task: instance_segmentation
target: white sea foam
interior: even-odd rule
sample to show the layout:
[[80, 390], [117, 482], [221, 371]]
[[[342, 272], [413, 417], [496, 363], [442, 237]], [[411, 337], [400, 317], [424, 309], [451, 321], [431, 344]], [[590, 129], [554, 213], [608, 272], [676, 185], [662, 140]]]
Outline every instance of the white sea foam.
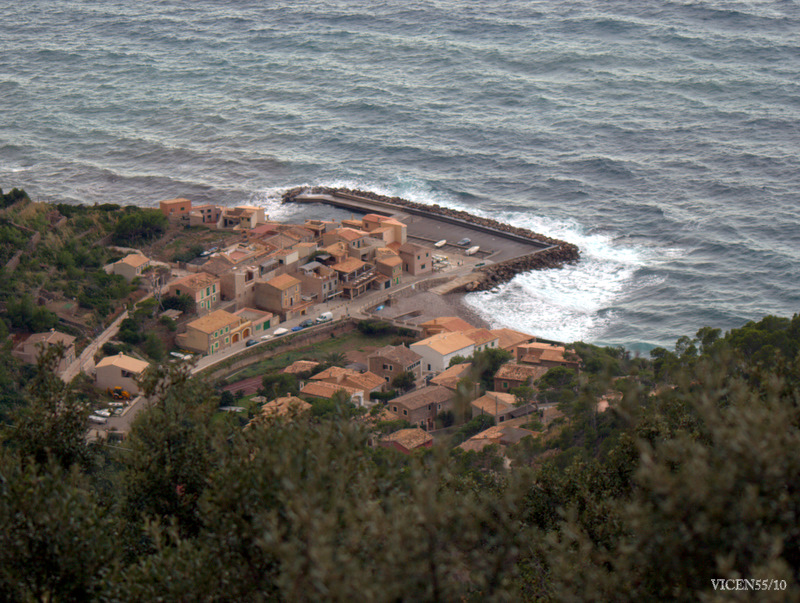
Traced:
[[540, 233], [574, 243], [581, 249], [581, 262], [556, 270], [531, 271], [517, 276], [497, 293], [485, 292], [467, 295], [465, 302], [493, 326], [504, 326], [521, 330], [545, 338], [568, 342], [579, 340], [595, 341], [613, 336], [613, 327], [620, 314], [616, 309], [618, 301], [634, 291], [659, 284], [664, 278], [651, 276], [641, 279], [636, 276], [641, 269], [682, 253], [679, 249], [659, 250], [620, 244], [612, 235], [587, 233], [584, 228], [575, 222], [559, 221], [527, 214], [510, 213], [496, 216], [499, 220], [526, 227]]

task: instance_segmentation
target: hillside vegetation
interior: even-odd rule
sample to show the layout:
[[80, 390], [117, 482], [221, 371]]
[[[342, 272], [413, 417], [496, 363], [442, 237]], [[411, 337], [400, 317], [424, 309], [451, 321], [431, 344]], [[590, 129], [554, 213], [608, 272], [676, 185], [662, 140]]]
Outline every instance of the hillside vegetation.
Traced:
[[[4, 428], [0, 467], [0, 588], [5, 600], [156, 600], [561, 601], [722, 600], [732, 593], [716, 592], [711, 579], [740, 578], [785, 580], [786, 592], [773, 593], [775, 601], [800, 597], [800, 409], [798, 402], [800, 315], [790, 319], [770, 317], [725, 334], [707, 328], [679, 341], [675, 350], [656, 349], [650, 359], [632, 359], [622, 351], [575, 344], [585, 363], [580, 375], [561, 374], [544, 384], [558, 397], [568, 419], [560, 432], [546, 442], [526, 439], [510, 451], [514, 461], [507, 469], [491, 447], [479, 453], [437, 448], [407, 458], [387, 449], [368, 447], [369, 430], [348, 418], [349, 409], [266, 421], [243, 430], [236, 419], [210, 420], [221, 400], [210, 386], [175, 367], [154, 369], [145, 382], [149, 391], [161, 391], [159, 403], [138, 418], [128, 439], [118, 445], [87, 445], [83, 438], [86, 415], [80, 396], [51, 375], [46, 357], [19, 394], [25, 400]], [[621, 393], [621, 400], [603, 414], [596, 411], [596, 395], [610, 387]]]

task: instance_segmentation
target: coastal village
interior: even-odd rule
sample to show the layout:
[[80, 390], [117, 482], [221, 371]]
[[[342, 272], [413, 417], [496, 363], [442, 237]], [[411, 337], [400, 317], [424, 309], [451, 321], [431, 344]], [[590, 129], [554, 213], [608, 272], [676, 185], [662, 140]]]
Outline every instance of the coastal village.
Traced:
[[[562, 416], [556, 404], [536, 399], [536, 384], [554, 366], [578, 371], [581, 359], [567, 347], [509, 328], [491, 328], [475, 316], [439, 301], [458, 291], [487, 289], [519, 271], [520, 257], [538, 263], [537, 254], [551, 254], [561, 242], [536, 240], [525, 232], [502, 232], [497, 225], [478, 218], [471, 224], [461, 216], [440, 216], [441, 208], [408, 208], [345, 193], [325, 192], [289, 201], [327, 203], [353, 210], [351, 217], [338, 220], [310, 218], [296, 224], [271, 221], [264, 208], [248, 205], [232, 207], [195, 203], [183, 198], [160, 201], [158, 209], [174, 228], [222, 235], [191, 258], [173, 262], [136, 248], [118, 248], [125, 255], [104, 268], [137, 288], [140, 303], [150, 299], [161, 320], [175, 325], [168, 352], [171, 362], [189, 361], [192, 373], [224, 380], [223, 391], [238, 396], [224, 411], [243, 412], [248, 401], [255, 422], [270, 416], [308, 411], [315, 401], [343, 400], [362, 410], [358, 420], [400, 428], [377, 436], [374, 443], [406, 453], [433, 445], [435, 437], [481, 416], [485, 428], [460, 445], [474, 451], [493, 444], [508, 446], [528, 436]], [[142, 393], [141, 378], [151, 365], [144, 355], [131, 352], [105, 353], [130, 311], [130, 307], [78, 354], [73, 336], [54, 329], [25, 337], [14, 346], [13, 356], [33, 364], [42, 350], [57, 345], [63, 352], [57, 371], [66, 382], [81, 373], [91, 377], [104, 398], [91, 414], [92, 437], [123, 437], [135, 415], [151, 402]], [[361, 324], [376, 324], [404, 336], [400, 342], [340, 352], [332, 363], [300, 358], [279, 368], [279, 373], [293, 377], [296, 390], [269, 398], [259, 377], [235, 380], [236, 370], [275, 354], [286, 346], [293, 348], [333, 339]]]

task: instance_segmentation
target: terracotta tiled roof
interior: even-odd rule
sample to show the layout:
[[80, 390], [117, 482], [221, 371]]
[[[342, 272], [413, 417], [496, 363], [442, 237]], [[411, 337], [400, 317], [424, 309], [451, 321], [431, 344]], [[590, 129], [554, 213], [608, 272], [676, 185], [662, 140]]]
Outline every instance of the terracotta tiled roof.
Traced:
[[261, 413], [265, 416], [272, 416], [285, 415], [294, 409], [300, 412], [308, 410], [313, 406], [298, 397], [292, 396], [285, 396], [266, 403], [261, 408]]
[[433, 441], [433, 436], [419, 428], [409, 428], [407, 429], [402, 429], [396, 432], [387, 435], [382, 438], [382, 442], [393, 443], [399, 444], [408, 451], [412, 450]]
[[487, 329], [483, 328], [475, 328], [467, 331], [463, 331], [463, 334], [470, 338], [476, 345], [483, 345], [494, 340], [498, 340], [498, 336]]
[[325, 382], [313, 381], [301, 389], [300, 394], [322, 398], [330, 398], [339, 391], [343, 390], [351, 397], [361, 391], [357, 389], [339, 384], [333, 384]]
[[227, 326], [231, 326], [238, 325], [243, 319], [233, 314], [223, 310], [217, 310], [206, 315], [187, 324], [187, 327], [208, 334]]
[[399, 246], [399, 251], [402, 253], [414, 254], [425, 251], [430, 251], [430, 249], [415, 243], [408, 242]]
[[134, 253], [126, 256], [118, 262], [132, 267], [137, 268], [151, 261], [144, 255], [140, 253]]
[[391, 404], [401, 405], [410, 410], [419, 408], [432, 403], [441, 403], [450, 400], [454, 394], [449, 389], [439, 386], [429, 386], [416, 390], [392, 400]]
[[338, 236], [343, 239], [351, 242], [362, 238], [368, 235], [366, 232], [349, 228], [340, 228], [335, 231]]
[[459, 381], [467, 375], [471, 366], [470, 362], [456, 364], [450, 367], [435, 377], [430, 380], [431, 384], [447, 387], [448, 389], [455, 390]]
[[534, 336], [516, 330], [505, 328], [501, 328], [499, 329], [492, 329], [491, 332], [497, 335], [499, 339], [498, 346], [502, 349], [509, 350], [521, 344], [535, 340]]
[[341, 262], [333, 265], [330, 267], [339, 272], [346, 273], [352, 272], [365, 266], [365, 263], [360, 260], [356, 258], [349, 258]]
[[405, 367], [417, 361], [421, 360], [422, 356], [404, 346], [400, 345], [401, 346], [386, 346], [375, 351], [368, 357], [380, 357], [400, 364]]
[[446, 332], [437, 334], [410, 345], [413, 350], [416, 347], [427, 347], [442, 355], [447, 355], [475, 345], [473, 341], [461, 333], [457, 332]]
[[495, 379], [507, 379], [517, 381], [523, 381], [530, 379], [534, 382], [541, 378], [547, 371], [549, 367], [522, 365], [514, 363], [506, 363], [499, 368], [495, 375]]
[[171, 205], [178, 205], [186, 203], [191, 203], [191, 201], [187, 199], [183, 198], [176, 198], [174, 199], [160, 201], [160, 205], [170, 206]]
[[104, 358], [96, 364], [96, 368], [100, 368], [108, 366], [114, 366], [133, 373], [139, 374], [149, 367], [149, 363], [120, 353], [117, 355]]
[[496, 392], [490, 392], [470, 403], [472, 407], [492, 416], [500, 415], [509, 412], [514, 408], [515, 396], [511, 394]]
[[294, 362], [290, 365], [283, 369], [283, 373], [295, 374], [304, 372], [312, 370], [318, 366], [319, 366], [319, 363], [314, 361], [299, 360]]
[[448, 317], [438, 317], [422, 323], [419, 326], [430, 332], [449, 331], [447, 332], [464, 331], [469, 331], [476, 328], [472, 325], [459, 317], [452, 316]]
[[41, 343], [47, 345], [54, 345], [58, 343], [62, 343], [67, 348], [73, 344], [76, 338], [70, 335], [56, 331], [48, 331], [31, 335], [26, 339], [23, 345], [33, 344], [34, 345]]
[[377, 263], [386, 265], [392, 267], [398, 266], [402, 264], [402, 259], [398, 256], [386, 256], [376, 259]]
[[175, 280], [169, 283], [169, 287], [181, 286], [196, 291], [215, 284], [219, 283], [219, 278], [211, 274], [204, 272], [193, 274], [191, 274]]
[[301, 283], [299, 280], [287, 274], [283, 274], [273, 278], [266, 283], [277, 289], [282, 291], [290, 288]]

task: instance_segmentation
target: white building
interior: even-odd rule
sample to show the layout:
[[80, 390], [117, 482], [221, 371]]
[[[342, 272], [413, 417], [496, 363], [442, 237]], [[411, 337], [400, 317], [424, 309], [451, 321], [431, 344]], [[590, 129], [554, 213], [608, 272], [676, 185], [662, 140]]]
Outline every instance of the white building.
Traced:
[[422, 356], [422, 369], [424, 374], [432, 373], [437, 374], [448, 368], [451, 359], [457, 356], [468, 357], [474, 353], [475, 349], [474, 341], [459, 331], [450, 333], [439, 333], [409, 346], [411, 350]]

